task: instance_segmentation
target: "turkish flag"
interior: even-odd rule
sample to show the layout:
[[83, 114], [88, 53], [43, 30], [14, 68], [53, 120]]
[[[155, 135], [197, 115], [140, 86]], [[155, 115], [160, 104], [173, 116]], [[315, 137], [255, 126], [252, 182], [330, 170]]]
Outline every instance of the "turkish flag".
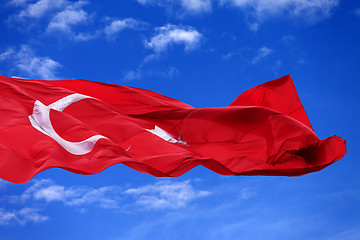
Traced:
[[154, 92], [130, 87], [80, 80], [46, 81], [0, 77], [0, 178], [16, 183], [23, 183], [28, 181], [39, 172], [49, 168], [58, 167], [80, 174], [92, 174], [97, 173], [114, 164], [121, 163], [141, 172], [157, 176], [178, 176], [197, 166], [202, 165], [220, 174], [229, 175], [274, 175], [297, 176], [323, 169], [343, 157], [346, 152], [345, 140], [335, 136], [320, 140], [313, 130], [295, 89], [291, 77], [287, 76], [262, 84], [243, 93], [229, 107], [205, 108], [197, 109], [179, 101]]

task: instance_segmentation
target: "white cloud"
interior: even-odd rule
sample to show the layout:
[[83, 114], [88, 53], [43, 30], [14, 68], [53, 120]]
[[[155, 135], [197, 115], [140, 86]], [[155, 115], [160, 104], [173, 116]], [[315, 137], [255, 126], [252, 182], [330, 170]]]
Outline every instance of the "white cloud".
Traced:
[[[134, 18], [116, 19], [111, 21], [103, 28], [94, 29], [93, 21], [95, 14], [86, 12], [83, 8], [89, 2], [81, 0], [76, 1], [62, 0], [40, 0], [30, 3], [24, 0], [13, 0], [8, 3], [21, 9], [19, 13], [10, 17], [10, 21], [16, 21], [17, 24], [23, 24], [24, 28], [18, 28], [21, 29], [32, 29], [35, 27], [39, 27], [46, 26], [44, 32], [50, 35], [54, 33], [59, 33], [68, 38], [77, 42], [82, 42], [101, 37], [105, 37], [109, 39], [114, 39], [119, 32], [125, 29], [141, 29], [149, 24], [145, 22], [133, 19]], [[80, 26], [85, 26], [90, 30], [80, 31]], [[105, 21], [109, 21], [110, 17], [104, 17]], [[40, 19], [43, 21], [34, 21], [35, 18]]]
[[0, 209], [0, 225], [8, 224], [8, 223], [14, 219], [16, 219], [16, 214], [15, 214], [11, 212], [7, 212], [2, 209]]
[[136, 197], [136, 204], [137, 204], [149, 210], [156, 209], [177, 209], [186, 207], [188, 203], [198, 198], [208, 196], [211, 192], [198, 190], [194, 189], [190, 182], [190, 181], [179, 182], [163, 181], [156, 182], [158, 183], [137, 188], [132, 188], [125, 191], [126, 194], [132, 195]]
[[257, 49], [251, 48], [244, 48], [235, 50], [226, 54], [222, 54], [222, 59], [226, 61], [233, 60], [231, 61], [236, 61], [240, 60], [241, 63], [247, 65], [254, 65], [258, 64], [267, 58], [272, 54], [274, 50], [268, 47], [264, 46]]
[[8, 49], [5, 51], [1, 53], [0, 54], [0, 61], [3, 61], [8, 59], [12, 57], [15, 53], [14, 49], [10, 48], [11, 49]]
[[212, 0], [180, 0], [182, 1], [174, 0], [137, 0], [139, 4], [144, 5], [155, 5], [166, 8], [169, 10], [171, 10], [176, 7], [180, 8], [182, 12], [182, 13], [189, 14], [197, 14], [205, 12], [210, 12], [212, 8]]
[[[123, 210], [134, 209], [136, 205], [141, 206], [141, 210], [179, 209], [185, 207], [192, 201], [198, 198], [208, 196], [210, 192], [195, 189], [189, 181], [180, 182], [162, 181], [157, 182], [157, 183], [135, 188], [129, 188], [125, 189], [119, 186], [107, 186], [96, 188], [92, 188], [84, 186], [73, 186], [67, 187], [56, 184], [51, 180], [45, 179], [35, 181], [32, 185], [25, 190], [23, 194], [7, 197], [10, 203], [19, 205], [20, 204], [30, 206], [42, 204], [45, 207], [44, 203], [59, 202], [66, 206], [76, 207], [77, 211], [81, 213], [85, 212], [90, 207], [96, 207], [104, 209]], [[47, 220], [48, 218], [39, 214], [39, 210], [29, 207], [18, 210], [7, 211], [0, 209], [0, 225], [14, 222], [22, 224], [29, 222], [35, 223]]]
[[203, 12], [207, 12], [211, 11], [211, 0], [182, 0], [181, 3], [182, 7], [188, 12], [193, 12], [198, 13]]
[[96, 32], [84, 33], [79, 32], [81, 33], [79, 33], [73, 34], [72, 39], [77, 42], [81, 42], [81, 41], [83, 42], [91, 40], [96, 38], [100, 36], [100, 32], [98, 31], [94, 31]]
[[[46, 26], [45, 32], [48, 33], [60, 32], [70, 39], [77, 41], [87, 41], [95, 38], [100, 35], [98, 31], [93, 33], [80, 33], [75, 31], [74, 28], [80, 24], [85, 25], [91, 20], [91, 16], [82, 7], [88, 3], [82, 0], [77, 1], [59, 0], [39, 0], [29, 3], [28, 1], [14, 0], [9, 3], [10, 4], [18, 7], [21, 9], [19, 13], [10, 17], [10, 21], [16, 21], [17, 24], [24, 24], [18, 29], [32, 29], [35, 27], [39, 27]], [[37, 19], [41, 19], [43, 21], [34, 21]]]
[[88, 13], [84, 11], [84, 10], [80, 8], [86, 3], [82, 1], [79, 1], [67, 7], [63, 10], [57, 13], [56, 14], [49, 23], [47, 29], [48, 32], [58, 31], [68, 33], [72, 32], [71, 31], [73, 26], [84, 23], [86, 23], [88, 19]]
[[0, 61], [6, 61], [7, 64], [10, 65], [10, 69], [15, 70], [16, 75], [23, 77], [37, 78], [44, 79], [56, 79], [56, 73], [57, 69], [61, 67], [61, 64], [52, 59], [48, 57], [42, 57], [36, 56], [33, 50], [27, 45], [22, 45], [18, 51], [11, 48], [0, 54]]
[[39, 189], [43, 188], [45, 186], [49, 185], [53, 183], [51, 180], [47, 179], [40, 179], [42, 180], [38, 180], [34, 181], [34, 184], [32, 185], [27, 189], [26, 189], [24, 193], [19, 196], [14, 196], [11, 198], [15, 201], [18, 201], [24, 203], [29, 200], [33, 198], [34, 192], [35, 192]]
[[123, 19], [119, 19], [111, 21], [110, 24], [107, 25], [104, 30], [104, 33], [107, 38], [112, 38], [118, 34], [120, 32], [125, 29], [136, 29], [141, 28], [141, 27], [146, 25], [146, 23], [141, 21], [136, 20], [132, 18], [127, 18]]
[[129, 71], [124, 75], [123, 80], [128, 81], [136, 80], [142, 78], [142, 75], [141, 70], [137, 69], [138, 70], [133, 70]]
[[129, 81], [136, 80], [140, 79], [144, 77], [154, 77], [159, 78], [172, 79], [176, 78], [179, 74], [179, 70], [177, 68], [173, 67], [172, 66], [159, 69], [149, 68], [151, 69], [147, 68], [144, 69], [142, 65], [136, 69], [124, 73], [123, 78], [124, 81]]
[[228, 5], [242, 9], [248, 14], [252, 15], [260, 21], [272, 16], [276, 16], [299, 17], [310, 22], [315, 22], [324, 18], [330, 16], [331, 12], [338, 4], [340, 0], [283, 0], [279, 1], [259, 0], [219, 0], [221, 5]]
[[10, 211], [6, 211], [6, 210], [0, 208], [0, 225], [15, 224], [25, 225], [26, 224], [30, 222], [31, 223], [38, 223], [46, 221], [49, 219], [47, 216], [43, 216], [38, 213], [39, 211], [38, 209], [30, 208], [23, 208], [19, 210]]
[[196, 48], [200, 42], [202, 35], [195, 29], [189, 26], [185, 27], [181, 26], [177, 26], [168, 24], [162, 27], [156, 29], [157, 34], [150, 39], [150, 40], [145, 42], [145, 46], [153, 50], [158, 53], [165, 51], [169, 46], [176, 44], [182, 44], [185, 46], [185, 50], [188, 51]]
[[[26, 6], [24, 10], [21, 11], [18, 15], [18, 17], [23, 18], [23, 17], [34, 18], [40, 18], [51, 12], [52, 12], [68, 4], [68, 1], [64, 0], [39, 0], [34, 3], [31, 3]], [[12, 2], [17, 4], [15, 5], [24, 5], [25, 1], [21, 1], [17, 0]]]
[[101, 208], [112, 209], [119, 208], [120, 195], [122, 191], [121, 187], [115, 186], [107, 186], [96, 189], [81, 186], [75, 187], [67, 187], [55, 184], [50, 180], [41, 180], [36, 182], [30, 187], [20, 196], [16, 200], [16, 197], [12, 199], [25, 203], [24, 202], [32, 200], [42, 200], [48, 202], [61, 202], [69, 206], [95, 205]]
[[56, 185], [51, 185], [46, 187], [38, 189], [37, 190], [33, 192], [33, 198], [37, 200], [41, 200], [42, 199], [48, 202], [55, 201], [62, 201], [66, 202], [69, 199], [77, 197], [83, 192], [78, 190], [80, 189], [67, 189], [66, 190], [64, 186]]
[[273, 52], [273, 50], [266, 47], [262, 47], [257, 50], [257, 55], [252, 58], [251, 62], [252, 64], [256, 64], [258, 63], [269, 55]]
[[245, 188], [241, 189], [240, 194], [240, 198], [243, 200], [248, 200], [256, 195], [255, 189], [254, 191], [252, 188], [245, 187], [247, 188]]
[[[280, 0], [276, 1], [262, 0], [179, 0], [137, 0], [138, 3], [145, 6], [148, 5], [154, 5], [162, 7], [168, 10], [169, 13], [180, 8], [181, 12], [187, 14], [198, 14], [206, 12], [211, 12], [213, 2], [217, 2], [220, 7], [229, 6], [241, 9], [248, 15], [253, 16], [258, 21], [262, 21], [270, 17], [276, 16], [291, 17], [298, 17], [312, 23], [319, 21], [329, 16], [334, 8], [338, 6], [339, 0]], [[248, 26], [251, 27], [252, 29], [256, 26], [252, 24]]]
[[45, 79], [56, 79], [56, 71], [61, 65], [57, 62], [48, 57], [39, 57], [35, 55], [32, 49], [27, 46], [22, 46], [20, 50], [16, 55], [16, 59], [15, 62], [16, 66], [23, 74], [27, 76], [40, 78]]
[[86, 191], [80, 197], [67, 199], [64, 203], [67, 205], [71, 206], [88, 205], [96, 205], [100, 207], [100, 208], [109, 209], [116, 209], [120, 207], [120, 202], [121, 198], [120, 194], [121, 192], [121, 188], [117, 186], [106, 186], [96, 189], [90, 189]]

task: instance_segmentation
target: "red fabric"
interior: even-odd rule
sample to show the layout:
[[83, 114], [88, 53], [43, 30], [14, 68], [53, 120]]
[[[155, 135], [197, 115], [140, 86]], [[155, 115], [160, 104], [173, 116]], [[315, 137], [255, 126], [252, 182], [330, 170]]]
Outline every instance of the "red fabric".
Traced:
[[[202, 165], [218, 173], [226, 175], [274, 175], [297, 176], [323, 169], [343, 157], [346, 152], [345, 140], [335, 136], [320, 140], [314, 132], [293, 85], [291, 77], [287, 76], [262, 84], [243, 93], [228, 107], [196, 109], [184, 103], [151, 91], [116, 85], [80, 80], [52, 81], [38, 81], [4, 77], [0, 77], [0, 178], [16, 183], [23, 183], [28, 181], [39, 172], [52, 167], [59, 167], [79, 174], [92, 174], [97, 173], [114, 164], [121, 163], [141, 172], [158, 176], [178, 176], [197, 166]], [[60, 137], [71, 142], [79, 142], [95, 135], [106, 136], [97, 141], [93, 149], [88, 153], [80, 155], [73, 155], [52, 138], [32, 126], [28, 117], [33, 114], [35, 101], [48, 105], [74, 93], [78, 93], [93, 97], [81, 100], [70, 105], [64, 111], [50, 110], [50, 117], [53, 128]], [[155, 125], [169, 133], [180, 142], [168, 142], [148, 130], [154, 129]]]

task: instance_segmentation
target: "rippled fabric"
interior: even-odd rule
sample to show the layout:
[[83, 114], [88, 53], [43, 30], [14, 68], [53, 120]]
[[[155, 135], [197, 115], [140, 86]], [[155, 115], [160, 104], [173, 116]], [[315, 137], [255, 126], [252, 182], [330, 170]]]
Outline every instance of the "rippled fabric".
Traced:
[[198, 109], [179, 101], [151, 91], [117, 85], [80, 80], [45, 81], [0, 77], [0, 178], [17, 183], [23, 183], [28, 181], [39, 172], [54, 167], [58, 167], [80, 174], [95, 174], [114, 164], [121, 163], [138, 171], [156, 176], [176, 177], [197, 166], [202, 165], [222, 175], [263, 175], [298, 176], [323, 169], [343, 157], [346, 152], [346, 142], [339, 137], [333, 136], [322, 140], [314, 133], [294, 86], [291, 77], [288, 75], [252, 88], [242, 94], [227, 107], [205, 108]]

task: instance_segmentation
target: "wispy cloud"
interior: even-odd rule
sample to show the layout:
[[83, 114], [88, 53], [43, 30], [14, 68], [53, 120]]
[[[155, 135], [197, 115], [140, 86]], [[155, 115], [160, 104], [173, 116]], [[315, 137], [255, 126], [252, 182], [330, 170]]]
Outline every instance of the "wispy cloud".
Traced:
[[248, 187], [244, 187], [246, 188], [241, 189], [240, 194], [240, 198], [243, 200], [249, 200], [249, 199], [254, 197], [255, 195], [256, 197], [256, 191], [253, 189]]
[[101, 27], [96, 26], [94, 23], [96, 23], [95, 18], [96, 14], [85, 10], [84, 8], [89, 2], [81, 0], [76, 1], [60, 0], [38, 0], [34, 2], [31, 2], [19, 0], [13, 0], [8, 4], [20, 9], [17, 14], [10, 16], [10, 22], [15, 21], [19, 25], [24, 26], [24, 28], [18, 28], [22, 31], [25, 30], [33, 29], [35, 26], [43, 32], [48, 34], [45, 36], [53, 36], [55, 32], [60, 36], [67, 38], [76, 42], [83, 42], [98, 38], [116, 39], [118, 34], [125, 29], [141, 30], [149, 24], [132, 18], [116, 19], [108, 17], [102, 17], [101, 21], [105, 21], [106, 25]]
[[[250, 228], [249, 232], [256, 228], [256, 224], [260, 223], [255, 221], [258, 213], [258, 209], [251, 207], [244, 207], [243, 205], [250, 201], [256, 194], [255, 189], [250, 187], [243, 188], [238, 185], [227, 185], [216, 186], [216, 191], [212, 194], [220, 193], [224, 198], [215, 202], [207, 200], [200, 200], [206, 202], [195, 208], [179, 208], [173, 212], [168, 212], [155, 218], [147, 219], [146, 218], [139, 222], [139, 224], [128, 231], [123, 233], [119, 239], [143, 239], [149, 236], [156, 236], [159, 238], [165, 238], [169, 236], [175, 239], [179, 238], [184, 239], [234, 239], [234, 236], [240, 236], [246, 239], [247, 234], [240, 234]], [[150, 189], [136, 189], [136, 195], [145, 194], [152, 191], [150, 186]], [[203, 208], [203, 206], [210, 203], [215, 205]], [[232, 231], [230, 235], [226, 230]], [[193, 230], [196, 225], [196, 231]]]
[[111, 21], [104, 29], [104, 33], [106, 37], [112, 39], [116, 37], [118, 33], [126, 29], [140, 29], [148, 24], [142, 21], [136, 20], [132, 18], [126, 18], [124, 19], [116, 19]]
[[[135, 227], [130, 228], [115, 239], [134, 239], [157, 238], [188, 239], [225, 239], [289, 239], [322, 239], [333, 240], [338, 239], [355, 240], [359, 238], [359, 224], [350, 217], [343, 225], [338, 223], [338, 215], [328, 215], [326, 200], [318, 202], [313, 198], [309, 201], [309, 194], [300, 193], [293, 191], [287, 196], [279, 195], [278, 189], [279, 185], [275, 187], [264, 187], [263, 182], [259, 185], [253, 180], [250, 187], [242, 187], [243, 181], [227, 181], [220, 185], [214, 184], [218, 194], [215, 201], [205, 200], [203, 205], [195, 208], [181, 209], [173, 212], [142, 218]], [[302, 207], [303, 202], [308, 204]], [[210, 206], [205, 205], [210, 203]]]
[[0, 61], [8, 60], [8, 59], [12, 57], [15, 53], [14, 49], [10, 48], [4, 51], [5, 52], [0, 53]]
[[211, 11], [212, 6], [211, 4], [211, 0], [182, 0], [181, 3], [182, 7], [184, 8], [186, 12], [197, 13], [207, 12]]
[[198, 14], [206, 12], [210, 12], [212, 9], [212, 0], [179, 0], [181, 1], [175, 0], [137, 0], [138, 3], [145, 6], [150, 5], [154, 5], [166, 8], [169, 12], [173, 12], [173, 11], [177, 12], [181, 15], [186, 14]]
[[30, 187], [21, 195], [17, 197], [13, 195], [13, 200], [18, 201], [25, 203], [27, 201], [32, 200], [32, 201], [36, 200], [37, 201], [41, 200], [47, 202], [61, 202], [68, 206], [82, 206], [91, 205], [106, 209], [114, 209], [119, 208], [119, 202], [122, 188], [115, 186], [107, 186], [95, 189], [83, 186], [79, 186], [67, 187], [55, 184], [50, 180], [41, 180], [36, 182]]
[[179, 74], [179, 70], [176, 68], [172, 66], [166, 67], [162, 69], [144, 68], [141, 64], [141, 66], [134, 70], [130, 70], [130, 71], [124, 73], [123, 78], [124, 81], [129, 81], [138, 80], [144, 77], [152, 77], [156, 76], [157, 78], [172, 79], [176, 78]]
[[7, 199], [12, 204], [28, 206], [18, 210], [8, 210], [0, 209], [0, 225], [13, 222], [19, 224], [25, 224], [31, 221], [35, 223], [47, 220], [48, 218], [39, 214], [39, 210], [30, 206], [37, 206], [40, 202], [45, 208], [48, 203], [57, 202], [61, 203], [65, 206], [74, 207], [78, 212], [83, 212], [90, 208], [111, 209], [121, 211], [129, 211], [129, 209], [146, 210], [162, 210], [164, 209], [173, 210], [186, 207], [193, 201], [199, 198], [208, 196], [210, 192], [196, 189], [189, 181], [178, 182], [170, 181], [159, 181], [153, 184], [131, 188], [127, 188], [116, 185], [93, 188], [85, 186], [70, 186], [68, 187], [56, 184], [52, 180], [46, 179], [36, 181], [21, 194], [9, 196], [2, 199], [3, 201]]
[[17, 224], [24, 225], [28, 223], [38, 223], [43, 222], [48, 220], [49, 218], [40, 214], [39, 213], [40, 210], [32, 208], [23, 208], [19, 210], [10, 211], [6, 211], [6, 210], [0, 208], [0, 225]]
[[256, 64], [258, 63], [265, 58], [270, 55], [273, 51], [273, 50], [269, 48], [264, 46], [265, 47], [262, 47], [257, 50], [257, 54], [252, 58], [251, 62], [252, 64]]
[[320, 21], [330, 16], [333, 11], [339, 4], [339, 0], [320, 0], [316, 1], [310, 0], [283, 0], [279, 1], [259, 0], [183, 0], [179, 1], [173, 0], [137, 0], [138, 3], [144, 6], [157, 6], [165, 8], [167, 12], [182, 17], [186, 15], [202, 14], [212, 12], [214, 6], [221, 8], [236, 8], [241, 10], [252, 21], [247, 25], [251, 31], [257, 32], [261, 23], [270, 18], [297, 18], [312, 24]]
[[274, 72], [276, 67], [281, 67], [281, 61], [274, 64], [273, 62], [265, 62], [266, 58], [267, 59], [273, 54], [274, 50], [272, 48], [265, 46], [261, 46], [263, 47], [256, 48], [248, 47], [237, 49], [234, 50], [222, 55], [222, 59], [225, 61], [234, 61], [238, 62], [240, 67], [243, 68], [256, 65], [265, 63], [264, 67], [269, 68], [273, 70]]
[[267, 19], [267, 18], [276, 16], [279, 17], [298, 17], [307, 21], [311, 22], [315, 22], [323, 19], [324, 18], [329, 17], [334, 8], [339, 4], [339, 0], [321, 0], [317, 1], [309, 0], [285, 0], [279, 1], [257, 0], [218, 0], [222, 6], [232, 6], [244, 10], [247, 14], [251, 15], [260, 21]]
[[10, 16], [9, 21], [11, 22], [15, 22], [20, 31], [27, 31], [35, 29], [42, 29], [41, 31], [48, 34], [48, 36], [54, 33], [59, 33], [68, 38], [77, 41], [86, 41], [94, 38], [97, 36], [97, 32], [93, 33], [83, 33], [76, 30], [76, 27], [82, 25], [87, 25], [91, 19], [91, 14], [90, 14], [82, 8], [87, 5], [87, 1], [49, 0], [26, 1], [14, 0], [8, 4], [20, 9], [16, 14]]
[[192, 27], [188, 26], [178, 26], [169, 24], [155, 29], [156, 33], [150, 40], [145, 42], [145, 47], [154, 50], [156, 57], [162, 52], [166, 51], [170, 46], [175, 45], [184, 45], [186, 51], [190, 51], [198, 47], [199, 44], [202, 37], [202, 34]]
[[101, 32], [99, 31], [96, 31], [92, 32], [82, 32], [71, 34], [73, 35], [68, 35], [69, 38], [74, 40], [76, 42], [84, 42], [98, 38], [100, 35], [101, 37]]
[[157, 209], [175, 209], [184, 208], [190, 202], [198, 198], [208, 196], [211, 192], [205, 191], [197, 190], [193, 188], [190, 181], [178, 182], [164, 181], [160, 181], [160, 182], [142, 187], [136, 188], [132, 188], [125, 191], [126, 195], [127, 194], [133, 195], [136, 199], [136, 204], [141, 206], [148, 210]]
[[[211, 192], [195, 189], [190, 181], [177, 182], [169, 181], [160, 181], [149, 185], [125, 189], [119, 186], [106, 186], [98, 188], [93, 188], [81, 186], [75, 186], [67, 187], [55, 184], [53, 181], [45, 179], [43, 180], [38, 180], [20, 195], [11, 197], [12, 203], [21, 203], [23, 204], [35, 201], [56, 202], [61, 202], [65, 205], [70, 206], [82, 207], [89, 206], [95, 206], [106, 209], [119, 209], [122, 203], [125, 199], [132, 198], [130, 202], [142, 207], [147, 210], [168, 209], [176, 209], [186, 207], [192, 201], [199, 198], [208, 196]], [[126, 204], [128, 206], [133, 204]]]
[[46, 79], [57, 79], [56, 73], [57, 69], [61, 67], [61, 64], [54, 60], [48, 57], [40, 57], [35, 55], [34, 51], [30, 48], [26, 46], [22, 46], [15, 56], [15, 63], [20, 72], [27, 76], [32, 77]]
[[71, 33], [72, 31], [72, 27], [76, 26], [77, 25], [86, 23], [89, 17], [88, 13], [82, 9], [82, 6], [86, 4], [86, 2], [80, 1], [79, 1], [66, 7], [66, 8], [56, 13], [55, 15], [50, 21], [47, 27], [47, 32], [58, 32]]
[[131, 70], [125, 73], [123, 79], [123, 80], [128, 81], [138, 80], [138, 79], [142, 78], [142, 74], [143, 76], [141, 69], [137, 69], [135, 70]]
[[5, 65], [9, 65], [10, 70], [14, 75], [18, 75], [20, 77], [25, 77], [45, 79], [57, 79], [57, 71], [61, 66], [61, 64], [54, 60], [48, 57], [41, 57], [36, 55], [33, 49], [26, 45], [22, 45], [18, 50], [10, 48], [1, 53], [0, 54], [0, 61], [6, 61]]
[[257, 32], [259, 29], [259, 23], [255, 23], [257, 22], [253, 23], [248, 23], [248, 26], [249, 30], [254, 31], [252, 32]]
[[[167, 51], [173, 46], [178, 45], [184, 46], [184, 50], [187, 52], [194, 50], [200, 46], [201, 41], [203, 37], [201, 33], [194, 28], [190, 26], [176, 25], [168, 24], [161, 27], [155, 27], [153, 36], [144, 42], [144, 47], [153, 51], [153, 53], [146, 56], [145, 57], [140, 65], [136, 69], [125, 72], [123, 76], [123, 80], [127, 81], [136, 80], [141, 78], [145, 76], [156, 76], [169, 79], [172, 79], [178, 75], [179, 73], [178, 69], [171, 66], [167, 68], [158, 70], [151, 69], [146, 70], [145, 66], [150, 62], [158, 59]], [[125, 24], [121, 21], [120, 25], [121, 27]], [[148, 25], [145, 23], [141, 23], [141, 25]]]
[[11, 2], [17, 6], [23, 6], [24, 8], [25, 9], [21, 10], [17, 17], [22, 18], [41, 18], [52, 12], [53, 12], [69, 4], [69, 2], [65, 0], [39, 0], [33, 3], [29, 3], [27, 4], [26, 5], [27, 1], [22, 1], [16, 0]]

